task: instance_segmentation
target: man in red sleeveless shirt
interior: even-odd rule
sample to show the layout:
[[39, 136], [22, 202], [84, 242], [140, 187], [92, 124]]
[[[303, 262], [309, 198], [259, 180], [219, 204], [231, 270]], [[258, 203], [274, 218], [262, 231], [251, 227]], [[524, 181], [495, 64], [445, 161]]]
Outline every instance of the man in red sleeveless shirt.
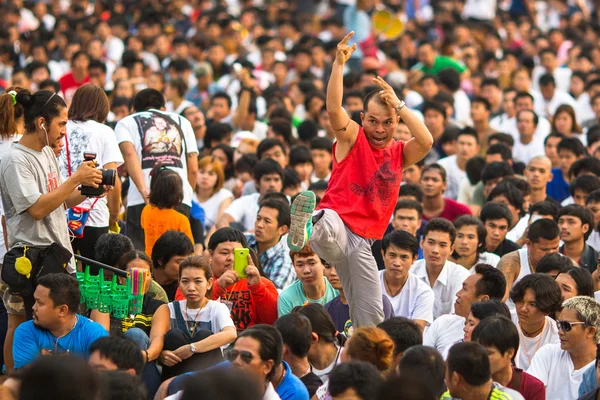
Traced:
[[[339, 276], [350, 307], [351, 318], [355, 327], [379, 324], [384, 318], [380, 284], [377, 265], [371, 251], [371, 246], [374, 241], [382, 238], [393, 213], [402, 179], [402, 169], [414, 164], [424, 158], [433, 144], [432, 136], [420, 119], [399, 100], [392, 88], [380, 76], [373, 80], [382, 88], [368, 94], [364, 100], [361, 126], [352, 121], [342, 106], [344, 65], [357, 47], [347, 45], [354, 33], [350, 32], [338, 45], [336, 56], [327, 90], [327, 109], [335, 136], [333, 168], [328, 187], [319, 206], [319, 210], [313, 214], [315, 207], [315, 194], [309, 191], [299, 194], [291, 207], [292, 223], [287, 243], [292, 251], [299, 251], [309, 239], [311, 248], [322, 258], [335, 266]], [[393, 140], [393, 136], [401, 118], [414, 136], [407, 142]]]

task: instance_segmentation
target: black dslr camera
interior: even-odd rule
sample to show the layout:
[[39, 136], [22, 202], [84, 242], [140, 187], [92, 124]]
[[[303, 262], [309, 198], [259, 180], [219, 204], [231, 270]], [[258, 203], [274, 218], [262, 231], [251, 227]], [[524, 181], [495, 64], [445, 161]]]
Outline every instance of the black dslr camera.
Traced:
[[[112, 169], [103, 169], [99, 169], [102, 173], [102, 182], [98, 188], [93, 188], [95, 187], [81, 185], [80, 192], [81, 190], [81, 194], [87, 197], [98, 197], [104, 194], [105, 190], [104, 191], [103, 185], [110, 186], [114, 186], [116, 179], [116, 170]], [[96, 153], [84, 153], [84, 162], [94, 161], [96, 158]]]

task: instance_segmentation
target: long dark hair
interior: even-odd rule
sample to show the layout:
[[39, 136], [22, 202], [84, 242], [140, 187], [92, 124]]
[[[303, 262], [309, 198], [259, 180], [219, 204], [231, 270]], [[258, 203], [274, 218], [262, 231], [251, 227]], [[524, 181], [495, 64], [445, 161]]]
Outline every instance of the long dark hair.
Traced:
[[24, 89], [17, 87], [9, 87], [0, 97], [0, 138], [7, 140], [11, 138], [17, 131], [17, 120], [23, 117], [24, 109], [20, 103], [13, 104], [13, 98], [10, 92], [13, 91], [18, 93]]

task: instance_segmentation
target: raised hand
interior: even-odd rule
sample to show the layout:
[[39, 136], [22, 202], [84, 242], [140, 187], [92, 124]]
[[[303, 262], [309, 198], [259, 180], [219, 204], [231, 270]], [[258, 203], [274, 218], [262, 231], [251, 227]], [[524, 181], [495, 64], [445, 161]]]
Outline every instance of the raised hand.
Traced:
[[374, 83], [380, 86], [381, 89], [379, 93], [380, 98], [387, 104], [392, 108], [396, 108], [401, 105], [401, 101], [397, 96], [393, 88], [381, 77], [377, 76], [376, 78], [373, 78]]
[[335, 60], [336, 63], [343, 65], [348, 61], [353, 53], [357, 47], [356, 43], [351, 46], [348, 45], [349, 40], [354, 35], [354, 31], [351, 31], [338, 43], [337, 48]]

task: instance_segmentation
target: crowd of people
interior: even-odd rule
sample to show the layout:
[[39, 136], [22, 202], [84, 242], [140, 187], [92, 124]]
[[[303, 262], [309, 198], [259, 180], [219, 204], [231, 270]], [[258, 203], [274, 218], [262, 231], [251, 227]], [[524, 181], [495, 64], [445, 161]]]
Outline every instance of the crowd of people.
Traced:
[[[249, 399], [283, 400], [374, 399], [553, 400], [600, 399], [600, 53], [597, 3], [585, 1], [475, 0], [458, 1], [334, 0], [210, 0], [168, 1], [10, 0], [0, 5], [5, 16], [0, 29], [0, 176], [1, 209], [0, 354], [2, 399]], [[126, 275], [148, 277], [136, 290], [142, 294], [123, 319], [90, 305], [87, 284], [80, 273], [87, 268], [92, 277], [100, 274], [126, 286]]]

